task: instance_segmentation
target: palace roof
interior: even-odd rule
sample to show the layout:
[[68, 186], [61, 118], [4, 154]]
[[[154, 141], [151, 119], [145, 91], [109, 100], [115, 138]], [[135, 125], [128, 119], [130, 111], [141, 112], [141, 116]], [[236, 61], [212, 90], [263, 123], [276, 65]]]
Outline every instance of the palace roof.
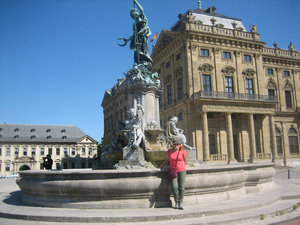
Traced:
[[38, 125], [16, 124], [10, 124], [2, 123], [0, 126], [0, 143], [76, 143], [80, 139], [88, 135], [81, 131], [78, 127], [70, 125]]

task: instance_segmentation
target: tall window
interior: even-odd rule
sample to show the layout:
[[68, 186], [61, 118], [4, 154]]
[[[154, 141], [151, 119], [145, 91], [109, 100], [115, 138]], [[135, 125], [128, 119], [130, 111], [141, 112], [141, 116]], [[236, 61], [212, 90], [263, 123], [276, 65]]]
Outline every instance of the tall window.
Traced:
[[291, 91], [285, 91], [285, 95], [286, 105], [287, 108], [292, 108], [292, 100]]
[[33, 156], [37, 155], [36, 154], [36, 149], [34, 148], [31, 149], [32, 155]]
[[183, 91], [182, 82], [182, 78], [178, 79], [177, 83], [178, 81], [178, 100], [181, 100], [183, 96]]
[[201, 49], [200, 52], [201, 56], [209, 56], [209, 50], [207, 49]]
[[6, 148], [6, 156], [10, 156], [10, 148]]
[[226, 59], [231, 59], [231, 53], [229, 52], [225, 52], [224, 50], [223, 54], [223, 58]]
[[23, 155], [26, 156], [27, 154], [27, 148], [23, 148]]
[[225, 78], [225, 92], [229, 94], [228, 95], [232, 94], [234, 92], [233, 83], [233, 77], [227, 76]]
[[171, 85], [168, 85], [167, 88], [167, 100], [169, 101], [167, 101], [169, 105], [172, 104], [172, 96]]
[[166, 64], [166, 68], [169, 68], [170, 67], [170, 63], [169, 60]]
[[40, 154], [41, 156], [45, 155], [45, 149], [43, 148], [40, 149]]
[[280, 129], [279, 131], [276, 127], [275, 131], [276, 135], [276, 140], [277, 152], [280, 156], [282, 153], [282, 145], [281, 134]]
[[19, 148], [15, 148], [15, 152], [14, 150], [15, 156], [17, 156], [19, 155]]
[[85, 156], [86, 154], [86, 152], [85, 148], [82, 148], [82, 155]]
[[255, 94], [254, 93], [253, 86], [253, 79], [246, 78], [246, 94], [251, 95]]
[[268, 93], [269, 99], [274, 100], [275, 98], [275, 90], [273, 89], [268, 89]]
[[209, 92], [211, 91], [211, 76], [208, 74], [204, 74], [202, 75], [203, 81], [203, 90]]
[[60, 148], [56, 148], [56, 155], [60, 155]]
[[5, 166], [5, 171], [8, 172], [10, 171], [10, 163], [6, 163]]
[[48, 148], [48, 154], [51, 155], [52, 155], [52, 148]]
[[68, 154], [68, 149], [66, 148], [64, 148], [64, 156], [65, 158]]
[[289, 141], [289, 145], [290, 153], [299, 153], [298, 138], [298, 137], [297, 133], [295, 129], [291, 128], [288, 132], [289, 138], [288, 136]]
[[209, 148], [210, 154], [217, 154], [216, 145], [215, 138], [215, 134], [209, 134]]
[[181, 121], [183, 120], [183, 113], [181, 111], [178, 116], [178, 120]]
[[93, 155], [93, 152], [92, 148], [89, 148], [89, 154], [90, 156]]
[[75, 148], [72, 148], [71, 152], [71, 155], [75, 156], [73, 155], [77, 154], [75, 152]]

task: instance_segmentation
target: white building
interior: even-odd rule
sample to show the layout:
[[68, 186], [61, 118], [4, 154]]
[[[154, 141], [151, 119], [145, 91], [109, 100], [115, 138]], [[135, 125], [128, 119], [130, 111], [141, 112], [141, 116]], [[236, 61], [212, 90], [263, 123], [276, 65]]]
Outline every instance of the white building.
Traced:
[[92, 160], [97, 156], [97, 141], [96, 141], [84, 133], [77, 126], [59, 125], [35, 125], [13, 124], [5, 124], [0, 124], [0, 175], [3, 176], [16, 173], [21, 170], [39, 170], [43, 169], [43, 158], [48, 154], [52, 156], [53, 162], [53, 169], [89, 168], [96, 168], [96, 160]]

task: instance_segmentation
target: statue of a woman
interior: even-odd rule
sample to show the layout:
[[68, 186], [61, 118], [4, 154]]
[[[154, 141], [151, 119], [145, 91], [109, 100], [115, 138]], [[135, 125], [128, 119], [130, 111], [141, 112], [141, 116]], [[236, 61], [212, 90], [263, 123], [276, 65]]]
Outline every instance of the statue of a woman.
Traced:
[[148, 21], [144, 13], [144, 11], [140, 4], [136, 1], [138, 0], [133, 0], [133, 4], [138, 8], [140, 12], [135, 8], [130, 9], [130, 14], [134, 21], [133, 31], [134, 31], [132, 36], [131, 36], [127, 39], [123, 37], [119, 38], [119, 40], [124, 40], [124, 44], [119, 44], [120, 46], [124, 46], [126, 45], [129, 40], [130, 42], [130, 49], [134, 50], [134, 61], [136, 64], [140, 64], [144, 62], [152, 62], [152, 60], [149, 54], [148, 43], [148, 37], [152, 34], [148, 25]]

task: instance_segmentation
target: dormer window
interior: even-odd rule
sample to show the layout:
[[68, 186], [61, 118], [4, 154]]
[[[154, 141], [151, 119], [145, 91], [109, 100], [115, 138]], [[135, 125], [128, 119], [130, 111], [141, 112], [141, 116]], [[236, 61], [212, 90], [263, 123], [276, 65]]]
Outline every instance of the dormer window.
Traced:
[[47, 129], [46, 132], [49, 133], [50, 133], [51, 129]]
[[37, 137], [34, 135], [30, 137], [32, 138], [30, 139], [35, 139]]
[[68, 137], [66, 136], [62, 136], [62, 139], [66, 139]]
[[51, 139], [51, 135], [50, 135], [46, 137], [48, 138], [46, 139]]
[[66, 133], [66, 131], [67, 130], [63, 129], [62, 128], [61, 133]]
[[0, 132], [4, 129], [0, 128]]
[[29, 131], [34, 132], [35, 132], [35, 129], [32, 129]]
[[13, 131], [15, 132], [19, 132], [19, 128], [17, 128]]
[[15, 139], [19, 138], [19, 135], [15, 135], [14, 137]]

